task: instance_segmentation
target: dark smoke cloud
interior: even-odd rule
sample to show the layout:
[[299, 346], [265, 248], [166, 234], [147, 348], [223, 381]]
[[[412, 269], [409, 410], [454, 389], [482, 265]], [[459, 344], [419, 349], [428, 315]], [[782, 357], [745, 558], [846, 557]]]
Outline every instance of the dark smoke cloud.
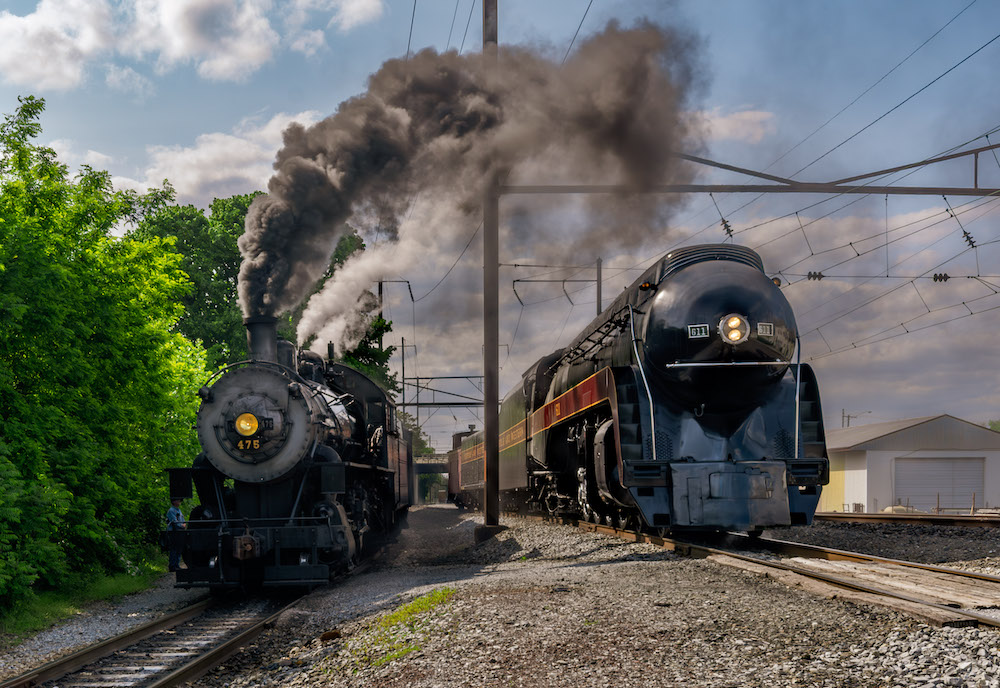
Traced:
[[[694, 39], [644, 21], [630, 30], [611, 22], [604, 31], [585, 42], [563, 66], [525, 48], [504, 47], [495, 66], [484, 56], [425, 50], [407, 60], [389, 60], [370, 78], [367, 92], [342, 103], [335, 114], [307, 129], [294, 124], [285, 133], [267, 195], [254, 199], [239, 244], [244, 259], [240, 274], [240, 298], [245, 315], [274, 314], [294, 308], [321, 278], [348, 219], [356, 226], [363, 216], [400, 250], [369, 250], [348, 262], [309, 304], [300, 326], [300, 342], [317, 333], [346, 346], [356, 329], [357, 297], [381, 274], [399, 273], [420, 262], [420, 253], [451, 246], [468, 232], [470, 218], [478, 217], [485, 182], [494, 171], [505, 174], [509, 183], [534, 182], [620, 183], [639, 190], [652, 184], [690, 182], [689, 169], [669, 153], [696, 150], [696, 133], [686, 109], [700, 86]], [[574, 248], [597, 247], [613, 241], [618, 248], [638, 245], [647, 240], [651, 229], [662, 227], [676, 197], [630, 194], [595, 196], [575, 200], [580, 227], [573, 227]], [[544, 228], [504, 203], [519, 219], [505, 228], [514, 244], [545, 244]], [[404, 221], [418, 197], [423, 222]]]

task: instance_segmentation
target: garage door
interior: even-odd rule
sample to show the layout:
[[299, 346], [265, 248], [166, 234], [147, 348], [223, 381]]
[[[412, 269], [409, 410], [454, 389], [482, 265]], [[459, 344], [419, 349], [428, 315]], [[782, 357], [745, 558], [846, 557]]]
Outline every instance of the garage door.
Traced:
[[974, 493], [976, 508], [983, 507], [984, 458], [896, 458], [895, 465], [894, 504], [908, 504], [922, 511], [933, 512], [939, 503], [942, 510], [968, 510], [972, 507]]

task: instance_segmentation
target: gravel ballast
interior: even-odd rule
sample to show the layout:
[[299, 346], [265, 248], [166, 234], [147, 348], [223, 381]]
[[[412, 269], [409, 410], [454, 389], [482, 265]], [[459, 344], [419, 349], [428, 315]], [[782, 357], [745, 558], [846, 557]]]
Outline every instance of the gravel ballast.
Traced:
[[[628, 543], [569, 527], [512, 519], [502, 521], [511, 527], [486, 543], [472, 545], [472, 529], [479, 518], [443, 506], [415, 509], [391, 556], [375, 570], [313, 595], [255, 648], [199, 681], [199, 685], [244, 687], [271, 686], [562, 686], [580, 688], [587, 686], [1000, 686], [1000, 637], [992, 630], [933, 628], [885, 608], [819, 598], [764, 577], [703, 560], [686, 559], [647, 544]], [[449, 591], [449, 599], [398, 624], [386, 625], [388, 611], [433, 591]], [[971, 546], [963, 556], [974, 558], [980, 552]]]
[[[1000, 687], [1000, 635], [991, 629], [931, 627], [885, 608], [817, 597], [762, 576], [704, 560], [687, 559], [647, 544], [634, 544], [573, 528], [518, 519], [503, 519], [509, 528], [485, 543], [473, 545], [473, 529], [482, 517], [444, 505], [412, 509], [408, 527], [370, 570], [310, 594], [255, 643], [200, 680], [195, 685], [242, 688], [270, 686], [573, 686], [945, 686]], [[969, 531], [938, 536], [929, 531], [907, 544], [912, 554], [887, 553], [902, 536], [898, 533], [855, 531], [843, 524], [823, 524], [816, 528], [773, 532], [778, 537], [910, 559], [926, 540], [926, 559], [934, 558], [933, 547], [949, 541], [949, 553], [974, 567], [989, 559], [997, 538]]]

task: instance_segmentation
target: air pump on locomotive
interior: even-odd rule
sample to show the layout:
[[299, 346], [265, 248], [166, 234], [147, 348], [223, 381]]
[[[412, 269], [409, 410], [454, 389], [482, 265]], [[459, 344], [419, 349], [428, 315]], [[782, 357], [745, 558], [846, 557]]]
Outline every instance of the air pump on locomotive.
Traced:
[[[674, 249], [646, 271], [566, 347], [540, 359], [524, 373], [521, 383], [505, 397], [500, 408], [500, 488], [504, 509], [532, 508], [554, 514], [574, 514], [589, 520], [667, 530], [741, 530], [756, 533], [769, 526], [810, 523], [829, 472], [817, 382], [811, 367], [792, 358], [800, 347], [792, 309], [754, 251], [735, 245], [703, 245]], [[477, 506], [483, 495], [483, 434], [469, 434], [450, 458], [450, 493], [456, 503]]]
[[186, 567], [177, 572], [178, 587], [251, 588], [266, 586], [311, 586], [327, 582], [331, 576], [354, 565], [372, 538], [389, 530], [412, 502], [414, 475], [408, 431], [399, 427], [394, 404], [385, 391], [365, 375], [309, 351], [297, 351], [290, 342], [277, 339], [275, 318], [261, 317], [246, 319], [250, 360], [223, 368], [199, 393], [202, 400], [196, 423], [201, 450], [192, 467], [170, 471], [171, 497], [190, 498], [192, 482], [200, 503], [191, 512], [187, 529], [170, 535], [182, 540]]

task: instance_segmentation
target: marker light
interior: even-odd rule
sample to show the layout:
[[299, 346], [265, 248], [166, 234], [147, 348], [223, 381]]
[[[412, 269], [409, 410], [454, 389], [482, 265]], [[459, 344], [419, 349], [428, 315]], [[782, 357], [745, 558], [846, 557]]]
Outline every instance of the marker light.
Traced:
[[746, 341], [749, 337], [750, 329], [747, 319], [743, 316], [735, 314], [730, 314], [721, 319], [719, 326], [719, 332], [723, 339], [729, 343], [735, 345]]
[[236, 419], [235, 424], [236, 431], [241, 435], [247, 437], [254, 435], [257, 431], [259, 426], [258, 419], [251, 413], [243, 413]]

